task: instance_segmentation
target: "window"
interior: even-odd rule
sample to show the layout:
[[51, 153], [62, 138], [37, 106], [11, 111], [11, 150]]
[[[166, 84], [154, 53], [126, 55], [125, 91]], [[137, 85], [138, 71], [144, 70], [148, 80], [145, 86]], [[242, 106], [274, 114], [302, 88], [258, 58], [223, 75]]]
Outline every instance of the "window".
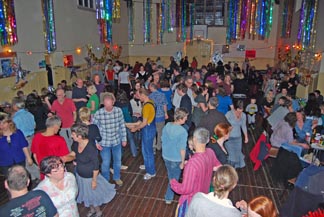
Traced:
[[80, 8], [91, 9], [95, 10], [96, 8], [95, 4], [95, 0], [78, 0], [78, 5]]
[[225, 24], [225, 0], [196, 0], [195, 3], [195, 24], [198, 25], [219, 26], [224, 26]]

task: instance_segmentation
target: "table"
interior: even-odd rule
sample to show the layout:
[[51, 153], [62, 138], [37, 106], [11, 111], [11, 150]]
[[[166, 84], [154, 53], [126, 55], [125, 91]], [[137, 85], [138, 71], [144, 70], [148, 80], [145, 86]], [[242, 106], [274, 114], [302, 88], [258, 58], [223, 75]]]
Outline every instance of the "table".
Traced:
[[324, 146], [320, 146], [316, 143], [312, 143], [311, 146], [312, 149], [313, 147], [313, 155], [312, 162], [313, 164], [316, 158], [319, 153], [319, 152], [324, 151]]

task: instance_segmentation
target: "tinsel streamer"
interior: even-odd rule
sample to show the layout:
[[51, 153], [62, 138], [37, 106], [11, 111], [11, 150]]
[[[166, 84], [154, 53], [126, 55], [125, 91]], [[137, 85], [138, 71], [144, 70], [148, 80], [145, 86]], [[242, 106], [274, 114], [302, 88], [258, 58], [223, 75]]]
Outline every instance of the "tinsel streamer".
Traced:
[[301, 45], [303, 49], [310, 48], [312, 48], [315, 42], [316, 32], [316, 24], [317, 14], [318, 0], [303, 0], [302, 5], [301, 11], [300, 13], [299, 28], [297, 36], [297, 43]]
[[194, 23], [194, 17], [195, 5], [196, 4], [192, 3], [190, 5], [190, 40], [193, 40], [194, 30], [193, 31]]
[[240, 30], [240, 38], [242, 41], [245, 37], [247, 22], [248, 18], [247, 20], [248, 4], [249, 1], [245, 0], [242, 1], [241, 11], [241, 15]]
[[268, 6], [267, 10], [266, 19], [266, 24], [265, 37], [266, 38], [268, 39], [270, 37], [271, 29], [272, 31], [273, 17], [273, 4], [274, 4], [273, 0], [267, 0], [268, 2], [267, 6]]
[[174, 7], [175, 9], [175, 4], [174, 0], [165, 0], [167, 1], [166, 6], [166, 26], [167, 30], [169, 33], [173, 32], [175, 25], [175, 14]]
[[166, 3], [165, 1], [167, 0], [162, 0], [161, 3], [161, 23], [162, 35], [163, 37], [164, 32], [166, 29], [166, 15], [165, 17], [166, 13]]
[[262, 15], [262, 1], [264, 0], [256, 0], [256, 10], [255, 25], [255, 36], [259, 36], [260, 32], [261, 17]]
[[44, 35], [45, 41], [45, 46], [46, 48], [48, 53], [50, 53], [56, 50], [57, 46], [56, 45], [56, 39], [55, 24], [54, 13], [53, 0], [42, 0], [42, 4], [43, 20]]
[[256, 32], [254, 31], [256, 30], [255, 25], [256, 19], [255, 21], [256, 16], [256, 12], [258, 0], [251, 0], [251, 10], [250, 19], [249, 26], [250, 24], [249, 33], [249, 39], [254, 39], [255, 37]]
[[183, 0], [176, 0], [176, 22], [175, 24], [177, 28], [176, 33], [176, 40], [177, 42], [181, 42], [182, 28], [181, 16], [182, 12], [181, 7], [181, 1]]
[[130, 1], [127, 1], [127, 5], [128, 19], [128, 41], [133, 42], [134, 42], [134, 5], [132, 0], [128, 0]]
[[97, 0], [96, 4], [97, 16], [98, 29], [100, 37], [100, 42], [103, 43], [112, 44], [112, 16], [113, 0]]
[[304, 0], [302, 1], [302, 5], [300, 11], [299, 27], [297, 35], [297, 41], [299, 45], [301, 43], [302, 33], [304, 23], [305, 11], [304, 11], [306, 3], [306, 0]]
[[157, 44], [161, 44], [162, 42], [162, 38], [163, 34], [162, 29], [162, 22], [161, 9], [161, 5], [160, 3], [156, 3], [156, 14], [157, 20], [156, 18], [157, 38]]
[[152, 9], [151, 11], [152, 4], [151, 0], [144, 0], [143, 3], [143, 15], [144, 21], [143, 19], [144, 27], [144, 43], [150, 43], [152, 39], [151, 34], [151, 21]]
[[284, 3], [284, 9], [282, 18], [281, 35], [282, 38], [290, 38], [291, 34], [292, 21], [294, 9], [294, 0], [285, 0]]
[[266, 16], [267, 0], [261, 0], [260, 3], [261, 7], [260, 5], [259, 11], [260, 9], [259, 15], [260, 13], [259, 20], [259, 32], [258, 30], [259, 35], [259, 39], [263, 40], [265, 37], [266, 21]]
[[240, 34], [241, 36], [240, 32], [241, 16], [242, 1], [244, 0], [237, 0], [237, 5], [236, 14], [237, 12], [236, 21], [236, 34], [235, 38], [238, 39], [240, 39]]
[[120, 22], [121, 12], [120, 0], [114, 0], [113, 3], [113, 12], [112, 14], [113, 22]]
[[315, 48], [316, 40], [317, 26], [317, 22], [318, 12], [317, 14], [318, 6], [318, 0], [316, 0], [314, 4], [314, 8], [313, 9], [314, 11], [314, 15], [312, 28], [311, 32], [312, 36], [311, 43], [310, 45], [312, 50], [316, 49]]
[[186, 23], [187, 19], [187, 10], [186, 5], [187, 7], [187, 1], [185, 0], [181, 0], [181, 33], [182, 33], [181, 37], [181, 41], [185, 41], [187, 37]]
[[307, 21], [306, 24], [304, 32], [305, 32], [305, 36], [303, 42], [304, 47], [308, 47], [307, 48], [310, 46], [311, 34], [312, 27], [313, 21], [312, 23], [314, 16], [314, 6], [315, 0], [312, 0], [308, 2], [307, 12], [309, 15], [306, 20]]
[[227, 44], [230, 44], [232, 41], [232, 36], [233, 28], [234, 16], [233, 18], [234, 10], [235, 0], [230, 0], [228, 4], [228, 18], [227, 22], [228, 24], [226, 36], [226, 40]]
[[13, 45], [17, 43], [18, 42], [17, 31], [15, 13], [14, 0], [8, 0], [6, 1], [1, 1], [0, 4], [0, 35], [1, 45]]
[[282, 21], [281, 32], [281, 36], [282, 38], [286, 38], [287, 34], [286, 30], [287, 30], [288, 13], [289, 4], [288, 3], [289, 0], [284, 0], [283, 6]]
[[237, 8], [238, 8], [237, 4], [239, 0], [234, 0], [233, 3], [233, 17], [234, 15], [233, 22], [234, 22], [233, 24], [232, 37], [231, 35], [232, 40], [236, 40], [237, 24]]

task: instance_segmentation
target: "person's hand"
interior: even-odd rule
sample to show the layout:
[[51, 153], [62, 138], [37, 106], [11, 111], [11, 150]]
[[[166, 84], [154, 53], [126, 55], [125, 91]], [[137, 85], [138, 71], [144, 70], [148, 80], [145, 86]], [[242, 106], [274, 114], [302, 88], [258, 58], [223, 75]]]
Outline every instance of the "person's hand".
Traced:
[[179, 166], [181, 170], [184, 168], [185, 162], [181, 162]]
[[85, 102], [89, 102], [88, 101], [86, 98], [82, 98], [81, 101]]
[[165, 113], [165, 120], [167, 120], [169, 118], [167, 113]]
[[100, 144], [96, 144], [97, 149], [100, 151], [104, 150], [103, 149], [103, 148]]
[[136, 132], [137, 130], [137, 128], [135, 127], [133, 127], [131, 128], [130, 129], [131, 132]]
[[33, 161], [32, 158], [28, 158], [27, 161], [28, 165], [31, 166], [33, 165]]
[[305, 149], [309, 149], [310, 148], [308, 144], [304, 143], [301, 143], [300, 146]]
[[97, 182], [94, 180], [92, 180], [92, 188], [93, 190], [96, 189], [97, 185]]
[[235, 208], [238, 208], [242, 210], [243, 208], [243, 210], [247, 210], [247, 202], [245, 200], [241, 200], [241, 201], [236, 202], [235, 206], [237, 207]]
[[249, 140], [248, 141], [248, 136], [246, 136], [244, 142], [246, 144], [247, 144]]
[[122, 144], [123, 147], [126, 147], [127, 143], [126, 141], [123, 141]]

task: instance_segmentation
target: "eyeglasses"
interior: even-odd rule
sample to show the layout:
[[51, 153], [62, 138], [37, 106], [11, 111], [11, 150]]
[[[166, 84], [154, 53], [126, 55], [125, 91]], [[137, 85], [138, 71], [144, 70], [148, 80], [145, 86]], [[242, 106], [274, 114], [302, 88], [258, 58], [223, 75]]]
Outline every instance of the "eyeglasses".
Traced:
[[60, 169], [65, 169], [65, 164], [63, 163], [64, 164], [60, 163], [56, 165], [58, 166], [56, 168], [51, 170], [51, 173], [56, 173], [60, 171]]

